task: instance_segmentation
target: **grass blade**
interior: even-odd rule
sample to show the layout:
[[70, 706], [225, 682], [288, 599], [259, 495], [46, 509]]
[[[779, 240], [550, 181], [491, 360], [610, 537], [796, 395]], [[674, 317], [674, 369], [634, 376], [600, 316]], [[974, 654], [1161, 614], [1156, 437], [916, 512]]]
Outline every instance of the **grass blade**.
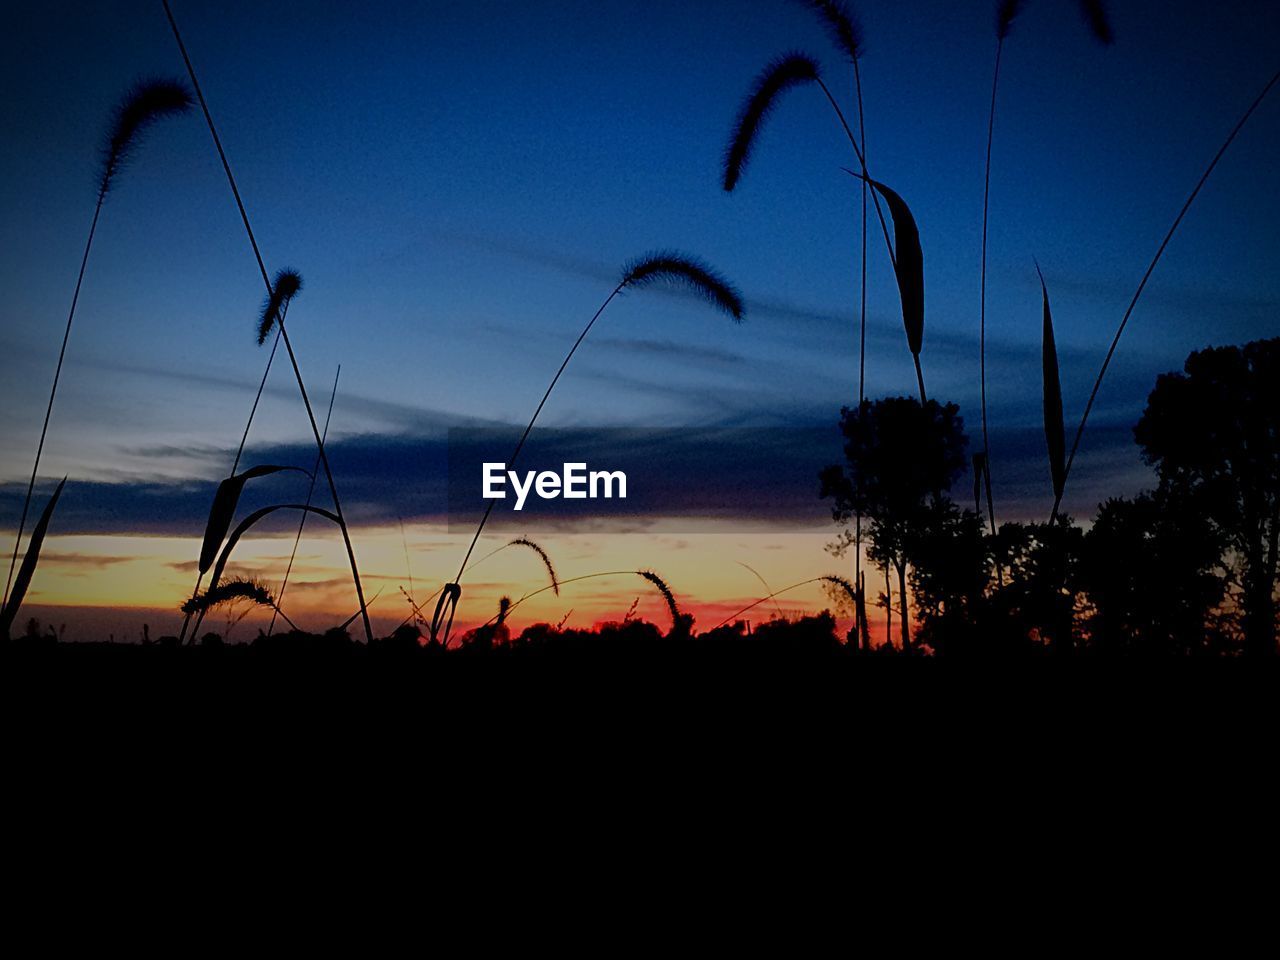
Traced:
[[20, 567], [10, 595], [0, 615], [0, 636], [7, 638], [11, 627], [16, 618], [32, 579], [38, 562], [40, 553], [53, 513], [66, 482], [65, 476], [55, 490], [32, 532], [27, 550]]
[[1062, 399], [1057, 353], [1050, 304], [1044, 279], [1037, 263], [1037, 269], [1042, 287], [1043, 307], [1042, 352], [1043, 403], [1044, 427], [1049, 459], [1055, 501], [1060, 500], [1065, 483], [1065, 436]]
[[886, 199], [894, 226], [895, 271], [899, 288], [905, 330], [910, 350], [914, 356], [921, 353], [924, 327], [924, 300], [923, 255], [916, 221], [905, 201], [892, 189], [880, 182], [872, 181], [872, 186]]
[[[1064, 480], [1069, 477], [1088, 419], [1105, 376], [1128, 322], [1161, 258], [1183, 220], [1210, 176], [1237, 136], [1280, 79], [1280, 71], [1277, 71], [1264, 86], [1234, 126], [1204, 171], [1178, 213], [1162, 241], [1141, 280], [1118, 326], [1090, 393], [1084, 412], [1075, 432], [1065, 467]], [[1055, 517], [1062, 499], [1058, 495], [1050, 516]]]
[[[914, 362], [922, 404], [926, 402], [925, 388], [920, 361], [924, 328], [924, 289], [923, 256], [917, 223], [909, 207], [900, 195], [884, 184], [874, 180], [867, 181], [886, 200], [894, 227], [892, 254], [893, 267], [898, 285], [905, 333]], [[845, 170], [859, 179], [864, 178], [856, 172]]]
[[249, 480], [284, 471], [296, 471], [306, 474], [305, 470], [297, 467], [270, 465], [260, 465], [223, 480], [216, 491], [205, 530], [199, 562], [199, 570], [201, 574], [208, 572], [233, 520], [243, 488]]
[[[214, 590], [219, 582], [232, 552], [244, 533], [267, 516], [281, 509], [295, 509], [325, 517], [340, 527], [342, 526], [340, 518], [333, 512], [314, 506], [299, 504], [278, 504], [262, 508], [246, 517], [228, 537], [215, 566], [206, 592]], [[198, 621], [195, 630], [198, 632], [199, 623]]]

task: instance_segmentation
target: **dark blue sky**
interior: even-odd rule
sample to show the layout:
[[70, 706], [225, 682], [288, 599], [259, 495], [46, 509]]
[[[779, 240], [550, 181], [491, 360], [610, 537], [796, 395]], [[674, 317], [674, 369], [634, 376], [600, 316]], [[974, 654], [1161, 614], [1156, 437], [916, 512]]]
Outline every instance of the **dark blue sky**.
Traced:
[[[829, 423], [856, 394], [856, 189], [840, 168], [852, 161], [825, 104], [814, 90], [792, 92], [772, 119], [736, 194], [719, 189], [720, 155], [739, 101], [764, 61], [792, 47], [816, 54], [839, 89], [851, 76], [809, 15], [788, 2], [175, 3], [175, 7], [270, 266], [295, 265], [307, 284], [289, 319], [314, 396], [326, 395], [337, 362], [344, 366], [335, 437], [418, 435], [462, 418], [524, 420], [567, 347], [630, 257], [657, 246], [698, 253], [741, 286], [749, 305], [741, 328], [681, 298], [639, 291], [610, 308], [544, 413], [548, 425]], [[988, 357], [998, 499], [1010, 513], [1047, 513], [1049, 482], [1040, 443], [1038, 256], [1052, 294], [1070, 431], [1116, 323], [1173, 215], [1227, 131], [1280, 61], [1280, 3], [1113, 2], [1114, 47], [1097, 48], [1068, 0], [1031, 0], [1006, 47], [993, 173]], [[235, 445], [265, 359], [252, 337], [262, 287], [202, 121], [193, 116], [156, 128], [108, 201], [83, 294], [42, 473], [96, 480], [209, 478], [210, 463]], [[135, 75], [183, 73], [158, 1], [7, 6], [0, 111], [0, 343], [9, 365], [0, 396], [7, 413], [0, 448], [3, 481], [19, 480], [28, 466], [94, 194], [96, 147], [109, 110]], [[977, 441], [977, 281], [985, 120], [994, 43], [990, 2], [855, 3], [865, 27], [864, 77], [871, 170], [909, 200], [919, 222], [926, 259], [925, 371], [932, 396], [959, 401]], [[1142, 481], [1127, 434], [1157, 373], [1178, 367], [1190, 349], [1276, 334], [1280, 289], [1279, 99], [1267, 102], [1223, 162], [1167, 253], [1122, 343], [1066, 503], [1086, 517], [1103, 491], [1130, 492]], [[873, 243], [868, 393], [912, 393], [914, 382], [884, 248]], [[283, 369], [278, 369], [254, 434], [261, 444], [305, 440], [307, 426]]]

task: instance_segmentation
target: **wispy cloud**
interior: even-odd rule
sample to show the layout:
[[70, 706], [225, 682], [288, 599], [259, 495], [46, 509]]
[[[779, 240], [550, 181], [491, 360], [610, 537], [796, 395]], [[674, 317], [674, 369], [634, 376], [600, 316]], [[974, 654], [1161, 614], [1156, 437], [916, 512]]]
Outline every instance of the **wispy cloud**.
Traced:
[[[834, 420], [797, 421], [774, 429], [692, 428], [661, 430], [578, 429], [535, 433], [521, 469], [556, 467], [570, 460], [627, 472], [629, 487], [624, 516], [605, 512], [605, 527], [681, 532], [680, 525], [699, 518], [737, 519], [746, 524], [798, 525], [807, 529], [825, 522], [830, 506], [817, 498], [817, 471], [843, 456]], [[479, 497], [479, 463], [488, 448], [462, 434], [435, 433], [362, 436], [334, 439], [326, 446], [352, 522], [369, 526], [463, 518], [456, 493], [451, 504], [450, 480]], [[146, 534], [196, 537], [202, 532], [217, 482], [214, 478], [148, 483], [113, 483], [71, 479], [64, 494], [56, 524], [56, 534]], [[1136, 453], [1129, 424], [1098, 420], [1082, 453], [1069, 507], [1085, 517], [1105, 495], [1134, 492], [1150, 479]], [[992, 436], [999, 469], [997, 496], [1005, 516], [1038, 516], [1049, 489], [1042, 434], [1037, 426], [998, 427]], [[266, 503], [299, 502], [305, 494], [305, 476], [283, 474], [262, 479], [246, 490], [241, 515]], [[601, 523], [563, 512], [562, 502], [509, 519], [563, 531], [599, 528]], [[282, 444], [252, 448], [250, 461], [309, 465], [315, 456], [310, 444]], [[21, 482], [0, 485], [0, 512], [13, 517], [26, 487]], [[259, 532], [284, 536], [296, 527], [296, 515], [282, 514], [263, 522]], [[124, 557], [97, 558], [68, 553], [66, 563], [123, 563]], [[520, 427], [503, 427], [502, 457]], [[967, 479], [960, 479], [953, 495], [967, 503]], [[232, 451], [222, 451], [216, 462], [227, 462]], [[174, 567], [187, 573], [186, 562]]]

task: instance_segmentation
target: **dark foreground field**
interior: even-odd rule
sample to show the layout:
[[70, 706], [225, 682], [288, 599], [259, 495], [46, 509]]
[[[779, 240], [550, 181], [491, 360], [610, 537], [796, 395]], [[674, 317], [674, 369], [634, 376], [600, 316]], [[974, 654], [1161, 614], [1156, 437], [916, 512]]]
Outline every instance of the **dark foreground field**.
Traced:
[[[761, 637], [669, 637], [639, 623], [618, 636], [570, 635], [535, 643], [438, 649], [392, 641], [367, 646], [337, 637], [280, 637], [259, 644], [194, 646], [14, 641], [0, 649], [0, 707], [11, 751], [56, 776], [73, 775], [86, 798], [128, 787], [135, 777], [163, 784], [144, 808], [174, 801], [164, 783], [177, 770], [201, 769], [202, 786], [176, 803], [241, 784], [224, 802], [260, 806], [279, 780], [313, 783], [316, 790], [364, 790], [367, 777], [403, 776], [404, 804], [432, 803], [453, 814], [478, 793], [505, 810], [574, 783], [572, 801], [599, 811], [639, 791], [667, 813], [689, 807], [691, 783], [738, 782], [741, 790], [779, 793], [842, 823], [852, 784], [863, 801], [889, 815], [904, 799], [929, 807], [970, 795], [969, 782], [998, 776], [1022, 785], [1032, 766], [1065, 784], [1080, 776], [1138, 778], [1157, 755], [1179, 768], [1191, 754], [1223, 761], [1248, 737], [1272, 737], [1277, 727], [1277, 663], [1243, 658], [1152, 658], [1035, 654], [1013, 657], [960, 658], [857, 651], [837, 642], [781, 643]], [[931, 783], [925, 793], [885, 769]], [[1012, 794], [1000, 803], [1027, 805], [1041, 800]], [[694, 807], [687, 814], [696, 820], [711, 815]]]
[[527, 683], [580, 696], [636, 690], [693, 697], [760, 697], [759, 703], [812, 693], [833, 696], [914, 688], [913, 699], [934, 691], [970, 698], [993, 688], [1004, 688], [1003, 695], [1034, 696], [1036, 688], [1081, 686], [1080, 693], [1152, 692], [1177, 699], [1180, 690], [1219, 678], [1280, 679], [1280, 661], [1244, 657], [1120, 655], [1081, 648], [1064, 654], [1036, 644], [996, 654], [939, 656], [925, 647], [907, 651], [886, 645], [863, 651], [835, 636], [829, 614], [757, 628], [752, 634], [727, 628], [700, 635], [663, 634], [655, 625], [639, 621], [584, 631], [534, 625], [515, 638], [469, 633], [446, 648], [426, 642], [410, 629], [367, 645], [337, 631], [322, 635], [289, 633], [228, 645], [212, 637], [199, 644], [178, 646], [174, 637], [151, 643], [57, 642], [50, 637], [14, 639], [0, 649], [0, 670], [7, 684], [119, 684], [122, 688], [226, 686], [295, 692], [298, 684], [319, 680], [334, 690], [366, 683], [437, 693], [452, 690], [513, 690]]

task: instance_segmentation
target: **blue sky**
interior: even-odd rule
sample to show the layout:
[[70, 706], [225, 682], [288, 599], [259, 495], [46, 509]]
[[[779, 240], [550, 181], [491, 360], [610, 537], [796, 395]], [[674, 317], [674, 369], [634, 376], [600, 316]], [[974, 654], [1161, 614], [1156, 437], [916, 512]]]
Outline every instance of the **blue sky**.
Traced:
[[[720, 190], [720, 156], [741, 97], [766, 60], [791, 48], [817, 55], [835, 89], [848, 91], [851, 75], [809, 14], [787, 2], [176, 3], [175, 8], [270, 265], [299, 268], [307, 284], [289, 319], [313, 397], [325, 397], [337, 363], [343, 364], [334, 449], [380, 436], [417, 437], [457, 423], [522, 421], [624, 261], [654, 247], [697, 253], [742, 287], [749, 309], [741, 328], [681, 297], [639, 291], [614, 304], [576, 359], [544, 414], [547, 425], [833, 425], [840, 405], [856, 398], [855, 282], [858, 193], [847, 175], [848, 147], [816, 90], [793, 91], [772, 118], [738, 192]], [[1053, 299], [1070, 431], [1118, 318], [1176, 210], [1224, 135], [1280, 61], [1280, 4], [1114, 1], [1115, 46], [1098, 48], [1066, 0], [1031, 0], [1005, 49], [993, 171], [988, 358], [997, 498], [1006, 516], [1047, 513], [1049, 477], [1040, 445], [1038, 257]], [[225, 470], [266, 357], [252, 338], [262, 287], [204, 125], [195, 114], [155, 129], [107, 203], [81, 301], [41, 474], [95, 482], [213, 483]], [[94, 194], [96, 148], [109, 110], [134, 76], [183, 72], [158, 1], [13, 7], [6, 12], [0, 162], [0, 341], [10, 369], [1, 386], [0, 481], [26, 477]], [[932, 396], [959, 402], [977, 442], [977, 305], [982, 163], [994, 41], [990, 2], [855, 3], [867, 35], [863, 69], [871, 169], [910, 202], [921, 228], [926, 267], [925, 371]], [[1271, 100], [1228, 154], [1164, 258], [1121, 346], [1066, 498], [1070, 512], [1087, 517], [1103, 493], [1130, 493], [1145, 481], [1128, 433], [1157, 374], [1178, 367], [1189, 350], [1275, 334], [1280, 294], [1279, 100]], [[872, 233], [868, 395], [911, 393], [915, 385], [884, 249]], [[307, 440], [306, 421], [282, 366], [255, 425], [254, 443], [271, 449]], [[415, 514], [411, 483], [395, 514]], [[11, 486], [2, 524], [15, 521]]]

